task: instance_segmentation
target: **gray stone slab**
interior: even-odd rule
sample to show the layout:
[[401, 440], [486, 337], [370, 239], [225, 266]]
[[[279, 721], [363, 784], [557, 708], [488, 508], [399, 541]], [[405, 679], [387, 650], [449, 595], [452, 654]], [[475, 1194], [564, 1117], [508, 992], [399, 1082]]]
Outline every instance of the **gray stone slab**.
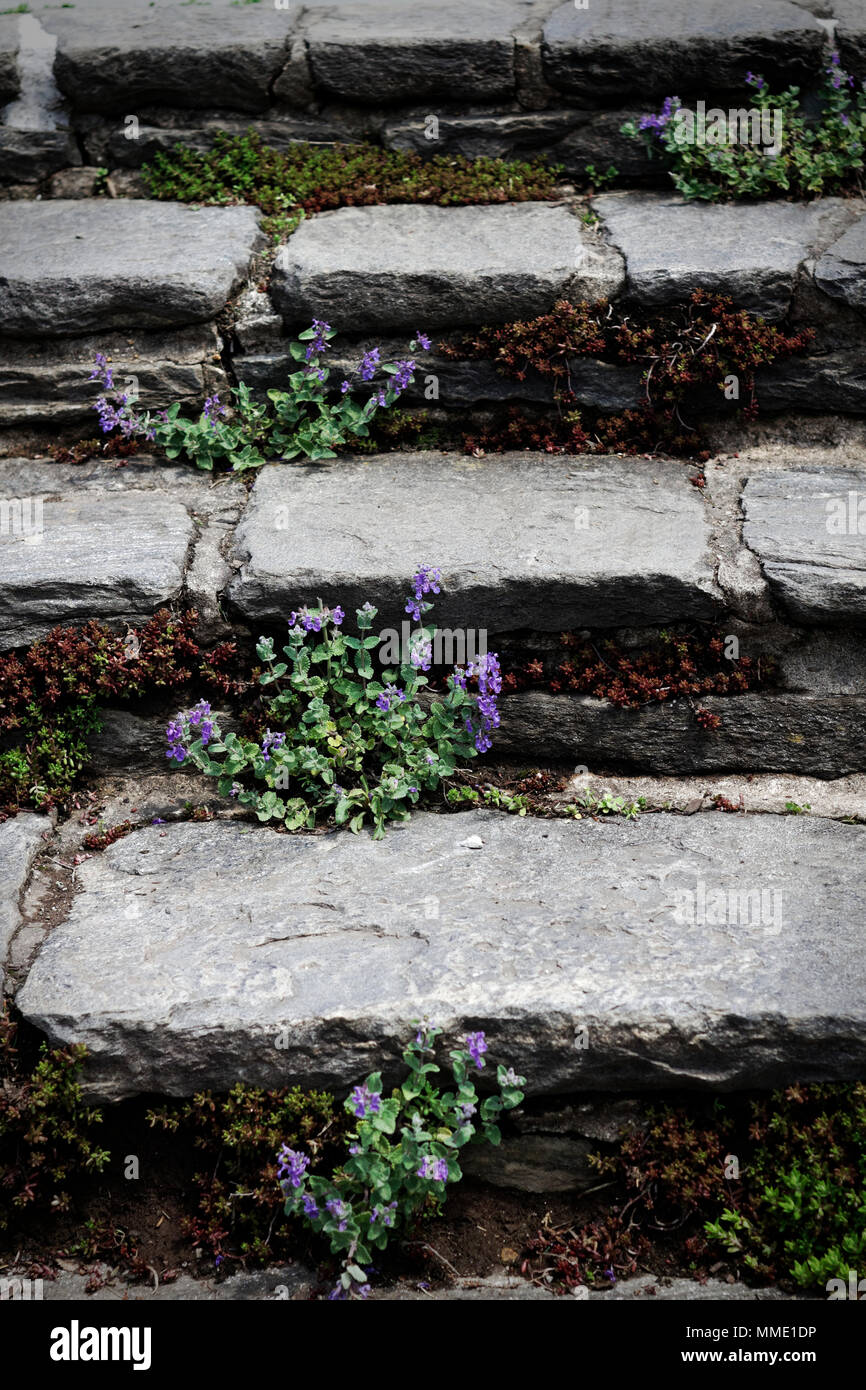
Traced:
[[257, 111], [269, 105], [269, 92], [288, 57], [288, 45], [300, 7], [277, 8], [273, 3], [232, 4], [230, 0], [208, 0], [207, 6], [174, 0], [78, 0], [73, 8], [40, 7], [39, 18], [48, 31], [58, 36], [56, 75], [61, 92], [81, 111], [135, 112], [145, 103], [163, 103], [183, 107]]
[[592, 300], [614, 296], [623, 284], [622, 258], [567, 208], [547, 202], [442, 208], [405, 204], [341, 209], [304, 221], [277, 255], [271, 282], [272, 299], [289, 324], [309, 323], [313, 317], [323, 318], [344, 331], [372, 331], [395, 327], [410, 331], [515, 319], [545, 312], [559, 296]]
[[694, 5], [687, 0], [593, 0], [584, 8], [568, 0], [555, 10], [545, 24], [542, 49], [545, 76], [552, 85], [590, 102], [617, 95], [650, 94], [669, 95], [710, 82], [714, 88], [743, 88], [747, 71], [785, 75], [789, 81], [817, 71], [825, 34], [812, 15], [786, 0], [733, 0], [723, 6]]
[[0, 992], [3, 984], [3, 969], [11, 940], [21, 921], [19, 901], [36, 855], [44, 845], [42, 834], [51, 829], [51, 822], [45, 817], [30, 813], [23, 813], [0, 823]]
[[776, 598], [792, 616], [807, 623], [866, 623], [866, 471], [820, 469], [773, 471], [749, 477], [742, 495], [744, 541], [757, 556]]
[[204, 208], [142, 200], [58, 200], [0, 202], [0, 255], [4, 266], [0, 286], [0, 319], [5, 336], [76, 334], [99, 328], [174, 326], [213, 319], [246, 275], [253, 253], [263, 242], [257, 210], [250, 207]]
[[685, 702], [622, 710], [592, 698], [533, 691], [505, 697], [499, 702], [502, 721], [495, 743], [497, 754], [538, 759], [568, 759], [588, 767], [680, 775], [696, 772], [784, 772], [822, 777], [839, 777], [866, 770], [866, 700], [861, 696], [816, 696], [768, 691], [733, 697], [706, 696], [699, 703], [722, 720], [719, 730], [703, 731]]
[[237, 532], [236, 554], [243, 564], [228, 593], [245, 620], [281, 628], [291, 610], [320, 596], [327, 603], [341, 602], [348, 613], [368, 600], [380, 608], [379, 624], [400, 627], [411, 575], [423, 563], [441, 567], [444, 587], [432, 616], [442, 625], [502, 632], [526, 627], [544, 631], [586, 625], [606, 627], [712, 615], [718, 605], [703, 504], [682, 466], [606, 459], [596, 464], [528, 454], [499, 455], [477, 461], [460, 455], [398, 454], [307, 466], [266, 468], [257, 478], [248, 510]]
[[790, 305], [801, 265], [816, 250], [838, 235], [838, 219], [849, 215], [840, 200], [828, 199], [804, 205], [782, 202], [709, 205], [685, 202], [677, 196], [646, 193], [608, 193], [593, 199], [611, 242], [625, 256], [627, 272], [626, 295], [640, 304], [653, 307], [685, 299], [698, 287], [729, 296], [739, 305], [775, 320], [784, 316]]
[[[144, 492], [121, 495], [82, 494], [61, 499], [3, 498], [0, 538], [0, 647], [5, 649], [28, 644], [58, 624], [68, 625], [93, 618], [115, 623], [144, 621], [180, 593], [188, 550], [196, 528], [185, 507], [168, 497]], [[42, 530], [38, 530], [38, 501], [42, 502]]]
[[101, 332], [81, 338], [22, 340], [0, 339], [0, 425], [43, 422], [64, 423], [90, 419], [94, 436], [99, 429], [93, 408], [99, 389], [89, 378], [97, 351], [105, 352], [123, 390], [138, 389], [140, 408], [156, 410], [179, 400], [186, 407], [202, 402], [205, 392], [220, 385], [227, 400], [216, 329], [211, 325], [197, 325], [173, 331]]
[[44, 131], [22, 130], [0, 125], [0, 184], [17, 184], [42, 180], [56, 171], [81, 163], [81, 155], [74, 136], [69, 130], [54, 130]]
[[866, 215], [864, 215], [827, 249], [818, 262], [815, 269], [815, 280], [821, 290], [855, 308], [862, 310], [866, 309]]
[[5, 104], [17, 97], [20, 89], [20, 76], [17, 59], [20, 41], [18, 17], [14, 15], [0, 15], [0, 104]]
[[832, 11], [836, 21], [836, 41], [842, 62], [849, 72], [862, 78], [866, 65], [866, 15], [860, 0], [832, 0]]
[[79, 867], [80, 888], [66, 921], [51, 931], [15, 1001], [25, 1017], [58, 1043], [83, 1042], [89, 1049], [83, 1082], [89, 1094], [111, 1100], [139, 1092], [185, 1094], [235, 1083], [347, 1087], [372, 1070], [399, 1075], [401, 1045], [419, 1016], [438, 1019], [447, 1046], [477, 1027], [488, 1033], [490, 1063], [503, 1059], [526, 1075], [528, 1093], [686, 1087], [732, 1089], [861, 1076], [866, 1065], [866, 966], [862, 870], [866, 828], [804, 817], [646, 816], [634, 823], [523, 820], [485, 811], [454, 816], [422, 814], [378, 843], [366, 835], [284, 836], [264, 828], [221, 822], [147, 827]]
[[447, 0], [435, 6], [409, 5], [393, 0], [344, 0], [341, 4], [306, 5], [303, 28], [314, 82], [328, 93], [347, 100], [379, 105], [431, 96], [447, 101], [477, 102], [506, 97], [514, 92], [515, 78], [513, 30], [532, 12], [532, 0]]

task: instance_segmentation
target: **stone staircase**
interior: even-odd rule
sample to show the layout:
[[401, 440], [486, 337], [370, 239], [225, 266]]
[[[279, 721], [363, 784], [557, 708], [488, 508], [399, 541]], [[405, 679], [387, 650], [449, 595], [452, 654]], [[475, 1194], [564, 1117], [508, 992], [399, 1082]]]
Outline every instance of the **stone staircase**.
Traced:
[[[426, 150], [424, 102], [438, 115], [438, 152], [515, 154], [544, 149], [573, 176], [590, 160], [636, 160], [617, 135], [622, 119], [708, 72], [723, 95], [748, 65], [787, 82], [814, 77], [831, 31], [846, 63], [866, 72], [866, 18], [858, 1], [735, 0], [729, 7], [594, 0], [587, 11], [554, 0], [407, 6], [378, 1], [271, 7], [150, 5], [80, 0], [74, 9], [33, 6], [34, 27], [0, 16], [0, 171], [8, 196], [1, 202], [0, 499], [42, 499], [42, 534], [0, 533], [0, 652], [26, 646], [56, 626], [96, 618], [122, 631], [166, 606], [197, 609], [202, 643], [281, 632], [288, 611], [311, 599], [380, 607], [380, 621], [400, 623], [408, 576], [423, 562], [442, 567], [439, 626], [487, 631], [489, 646], [551, 653], [564, 630], [640, 649], [674, 626], [734, 636], [742, 655], [777, 666], [772, 686], [701, 701], [722, 727], [703, 728], [686, 700], [628, 709], [591, 697], [531, 688], [504, 695], [496, 756], [515, 764], [579, 769], [564, 799], [589, 783], [644, 796], [649, 812], [636, 822], [421, 813], [377, 844], [365, 836], [281, 837], [229, 815], [206, 824], [175, 823], [202, 787], [166, 773], [162, 729], [171, 710], [109, 711], [94, 750], [93, 793], [105, 816], [159, 818], [81, 863], [79, 822], [24, 814], [0, 824], [0, 939], [17, 1008], [53, 1040], [88, 1044], [87, 1091], [104, 1099], [247, 1083], [349, 1086], [377, 1067], [392, 1074], [412, 1018], [435, 1016], [450, 1039], [480, 1027], [527, 1077], [531, 1094], [761, 1087], [866, 1074], [863, 851], [866, 846], [866, 204], [856, 199], [701, 207], [641, 186], [588, 198], [566, 188], [551, 202], [449, 208], [397, 205], [342, 209], [308, 219], [272, 257], [253, 208], [194, 208], [125, 197], [53, 198], [49, 179], [72, 166], [127, 170], [178, 138], [207, 149], [216, 128], [258, 128], [272, 141], [374, 138], [389, 148]], [[139, 455], [125, 464], [49, 462], [45, 439], [88, 432], [91, 357], [102, 350], [152, 409], [178, 398], [191, 407], [238, 379], [260, 390], [283, 383], [292, 333], [318, 316], [348, 334], [338, 353], [431, 331], [448, 341], [470, 328], [545, 313], [557, 298], [609, 299], [623, 314], [672, 309], [702, 287], [774, 322], [815, 328], [810, 351], [757, 372], [758, 394], [770, 423], [752, 432], [716, 401], [704, 487], [694, 487], [694, 463], [646, 458], [406, 451], [263, 469], [251, 485]], [[432, 355], [419, 374], [415, 403], [434, 374], [441, 411], [479, 411], [508, 402], [552, 403], [548, 378], [505, 379], [488, 363]], [[577, 402], [603, 412], [633, 404], [639, 372], [583, 358], [570, 365]], [[18, 128], [15, 115], [55, 37], [56, 126]], [[715, 810], [738, 795], [747, 815]]]

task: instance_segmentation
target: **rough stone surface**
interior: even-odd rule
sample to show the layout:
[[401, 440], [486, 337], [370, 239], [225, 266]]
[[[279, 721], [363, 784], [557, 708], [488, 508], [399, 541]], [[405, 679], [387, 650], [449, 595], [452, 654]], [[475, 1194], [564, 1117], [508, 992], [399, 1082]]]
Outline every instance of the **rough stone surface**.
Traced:
[[77, 108], [87, 111], [135, 111], [150, 103], [164, 103], [184, 107], [256, 111], [268, 106], [270, 84], [277, 78], [287, 58], [287, 44], [295, 24], [298, 6], [277, 9], [273, 4], [235, 5], [229, 0], [211, 0], [204, 15], [199, 7], [165, 0], [79, 0], [74, 9], [40, 7], [39, 16], [46, 29], [59, 37], [55, 72], [60, 89]]
[[0, 184], [14, 184], [39, 181], [59, 170], [81, 163], [81, 155], [74, 137], [70, 131], [61, 129], [44, 131], [24, 130], [0, 125]]
[[829, 247], [819, 260], [815, 269], [815, 280], [821, 290], [835, 298], [842, 299], [849, 305], [861, 310], [866, 309], [866, 216], [863, 216]]
[[0, 992], [3, 984], [3, 968], [11, 940], [21, 921], [19, 900], [36, 854], [43, 847], [42, 834], [51, 828], [51, 822], [46, 817], [28, 813], [23, 813], [0, 824]]
[[515, 84], [513, 29], [531, 13], [532, 0], [448, 0], [435, 6], [395, 4], [392, 0], [345, 0], [341, 5], [308, 6], [304, 30], [314, 82], [328, 93], [347, 100], [378, 105], [430, 95], [446, 101], [476, 102], [509, 96]]
[[815, 696], [761, 692], [733, 697], [704, 696], [700, 703], [723, 721], [719, 730], [701, 730], [685, 702], [620, 710], [603, 701], [534, 691], [505, 697], [499, 702], [502, 721], [495, 746], [500, 754], [569, 760], [590, 767], [679, 775], [697, 772], [782, 772], [832, 778], [866, 770], [866, 700], [861, 696]]
[[258, 477], [235, 543], [241, 567], [228, 596], [246, 620], [282, 627], [289, 612], [318, 595], [327, 603], [341, 602], [348, 613], [368, 600], [379, 608], [379, 624], [400, 627], [410, 578], [421, 561], [440, 566], [444, 584], [433, 614], [439, 625], [504, 632], [525, 627], [546, 631], [590, 624], [601, 627], [712, 615], [717, 605], [702, 501], [681, 466], [604, 459], [598, 464], [527, 454], [498, 455], [481, 461], [457, 455], [398, 454], [300, 467], [266, 468]]
[[213, 319], [240, 283], [255, 250], [263, 241], [255, 208], [202, 208], [152, 201], [119, 200], [0, 202], [0, 252], [4, 273], [0, 285], [0, 321], [7, 336], [64, 335], [109, 328], [173, 326]]
[[760, 474], [748, 479], [742, 496], [744, 541], [757, 555], [776, 598], [792, 616], [808, 623], [866, 623], [866, 471], [791, 470]]
[[866, 67], [866, 17], [860, 0], [832, 0], [832, 12], [837, 21], [836, 36], [842, 62], [849, 72], [861, 75]]
[[706, 205], [686, 202], [674, 195], [629, 192], [604, 194], [593, 200], [612, 243], [625, 256], [627, 273], [625, 294], [640, 304], [652, 307], [686, 299], [697, 287], [731, 296], [738, 305], [758, 312], [770, 319], [782, 318], [790, 306], [800, 267], [810, 254], [838, 235], [842, 225], [854, 215], [839, 199], [827, 199], [810, 204], [770, 203]]
[[734, 0], [723, 7], [690, 4], [685, 0], [593, 0], [583, 9], [568, 0], [553, 12], [544, 29], [543, 54], [545, 75], [552, 85], [590, 103], [602, 97], [632, 94], [635, 90], [662, 95], [695, 88], [705, 74], [716, 88], [741, 88], [746, 70], [776, 74], [783, 69], [789, 80], [812, 73], [819, 67], [824, 32], [811, 14], [784, 0]]
[[799, 410], [830, 411], [866, 414], [866, 354], [856, 349], [849, 352], [802, 356], [798, 355], [759, 368], [756, 373], [756, 390], [762, 412]]
[[17, 16], [9, 15], [0, 15], [0, 105], [10, 102], [18, 95], [20, 88], [20, 77], [17, 56], [20, 40]]
[[812, 815], [837, 819], [856, 819], [866, 822], [866, 773], [836, 779], [770, 774], [713, 775], [652, 778], [638, 775], [600, 776], [590, 772], [583, 772], [570, 779], [560, 797], [564, 802], [571, 801], [588, 790], [598, 796], [607, 791], [632, 801], [642, 798], [648, 810], [670, 810], [690, 814], [715, 810], [715, 799], [720, 796], [736, 806], [741, 804], [747, 813], [789, 814], [788, 805], [798, 806]]
[[205, 392], [222, 389], [225, 394], [226, 377], [220, 361], [218, 336], [213, 325], [198, 325], [173, 331], [100, 332], [81, 338], [28, 340], [0, 338], [0, 425], [39, 421], [60, 424], [90, 418], [97, 433], [93, 407], [99, 390], [89, 379], [96, 351], [105, 352], [123, 391], [137, 386], [142, 409], [157, 410], [179, 400], [184, 405], [201, 402]]
[[222, 823], [151, 826], [120, 841], [79, 868], [80, 887], [67, 920], [50, 933], [16, 1000], [24, 1016], [58, 1042], [88, 1045], [84, 1084], [89, 1094], [111, 1100], [142, 1091], [182, 1094], [241, 1081], [263, 1085], [349, 1086], [373, 1069], [392, 1077], [413, 1018], [435, 1016], [444, 1027], [446, 1045], [475, 1027], [487, 1031], [491, 1049], [526, 1075], [530, 1093], [690, 1087], [732, 1089], [861, 1076], [866, 1059], [866, 958], [863, 951], [862, 867], [866, 828], [801, 817], [647, 816], [634, 824], [525, 820], [485, 812], [450, 816], [420, 814], [379, 842], [346, 834], [286, 838], [264, 828]]
[[0, 531], [0, 571], [4, 577], [0, 595], [0, 647], [9, 648], [30, 643], [56, 625], [86, 621], [91, 618], [114, 622], [142, 622], [180, 593], [188, 548], [194, 534], [194, 524], [185, 507], [168, 497], [151, 494], [83, 495], [43, 501], [43, 529], [40, 534], [29, 506], [16, 528], [14, 509], [12, 523]]
[[598, 1172], [588, 1162], [589, 1155], [598, 1151], [598, 1144], [574, 1137], [539, 1135], [522, 1135], [506, 1139], [496, 1149], [483, 1146], [467, 1148], [462, 1165], [465, 1176], [478, 1178], [494, 1186], [534, 1193], [575, 1193], [596, 1185], [599, 1181]]
[[621, 257], [563, 206], [544, 202], [443, 208], [404, 204], [341, 209], [304, 221], [277, 255], [271, 282], [272, 298], [289, 325], [308, 324], [312, 317], [324, 318], [348, 331], [400, 328], [410, 331], [514, 319], [546, 312], [557, 297], [597, 299], [614, 296], [624, 283]]

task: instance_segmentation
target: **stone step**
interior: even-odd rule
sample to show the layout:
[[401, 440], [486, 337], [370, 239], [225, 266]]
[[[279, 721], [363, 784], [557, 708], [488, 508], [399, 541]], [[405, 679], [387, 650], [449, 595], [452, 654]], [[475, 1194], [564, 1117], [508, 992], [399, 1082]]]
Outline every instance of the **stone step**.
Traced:
[[[541, 107], [552, 100], [588, 107], [694, 90], [705, 77], [717, 88], [740, 87], [748, 65], [772, 79], [806, 82], [821, 69], [828, 31], [803, 6], [784, 0], [734, 0], [721, 19], [707, 5], [689, 6], [678, 0], [649, 6], [642, 0], [596, 0], [584, 9], [559, 0], [446, 0], [433, 12], [395, 0], [315, 0], [302, 6], [236, 6], [229, 0], [214, 0], [208, 15], [172, 0], [83, 0], [73, 9], [40, 7], [37, 17], [47, 32], [57, 37], [56, 78], [74, 111], [126, 112], [130, 106], [174, 105], [194, 110], [261, 111], [275, 100], [296, 108], [331, 99], [366, 109], [415, 104], [422, 98], [471, 107], [517, 99], [524, 108]], [[844, 61], [856, 61], [862, 51], [864, 24], [857, 0], [839, 0], [821, 11], [839, 15], [837, 40]], [[15, 51], [11, 31], [3, 46]]]
[[0, 254], [4, 268], [0, 291], [0, 320], [5, 338], [70, 336], [109, 329], [173, 328], [214, 319], [246, 277], [254, 252], [264, 244], [257, 210], [250, 207], [202, 208], [150, 201], [92, 200], [9, 201], [0, 203]]
[[558, 631], [571, 626], [649, 624], [690, 617], [709, 618], [722, 610], [723, 598], [714, 581], [707, 512], [684, 467], [605, 458], [602, 463], [513, 454], [476, 460], [460, 454], [400, 454], [336, 460], [314, 468], [262, 470], [237, 533], [235, 555], [241, 566], [227, 593], [239, 614], [247, 623], [281, 625], [287, 613], [312, 594], [351, 610], [369, 599], [385, 615], [403, 613], [407, 580], [420, 563], [434, 563], [442, 568], [444, 587], [435, 609], [440, 625], [503, 632], [523, 628]]
[[810, 318], [833, 317], [838, 304], [859, 309], [866, 242], [866, 204], [856, 200], [826, 199], [807, 204], [779, 203], [704, 206], [666, 195], [629, 192], [603, 195], [592, 201], [601, 222], [591, 228], [565, 205], [544, 203], [455, 208], [395, 205], [340, 209], [305, 221], [278, 252], [271, 280], [271, 298], [289, 328], [322, 316], [344, 331], [413, 330], [509, 321], [548, 311], [557, 298], [613, 300], [651, 310], [686, 301], [696, 288], [730, 296], [736, 304], [776, 321], [791, 311], [796, 289], [818, 291]]
[[733, 1089], [859, 1077], [866, 1063], [862, 861], [866, 828], [804, 817], [659, 814], [617, 823], [522, 820], [484, 812], [450, 816], [421, 814], [377, 844], [366, 835], [278, 836], [270, 830], [223, 822], [154, 826], [135, 832], [81, 866], [69, 915], [50, 931], [15, 1001], [25, 1017], [56, 1042], [87, 1044], [86, 1093], [108, 1100], [143, 1092], [178, 1094], [245, 1083], [345, 1088], [377, 1068], [392, 1076], [412, 1021], [427, 1015], [444, 1027], [448, 1044], [479, 1027], [488, 1034], [491, 1057], [526, 1073], [529, 1093], [683, 1087]]
[[[0, 461], [0, 650], [26, 645], [58, 625], [97, 619], [116, 629], [145, 621], [163, 604], [198, 609], [202, 642], [283, 633], [289, 612], [316, 599], [351, 610], [369, 601], [378, 608], [377, 631], [401, 636], [410, 578], [421, 562], [440, 566], [444, 583], [432, 615], [442, 634], [442, 664], [461, 663], [486, 641], [518, 675], [535, 656], [547, 662], [543, 684], [503, 696], [496, 749], [500, 755], [672, 775], [702, 770], [842, 776], [863, 769], [866, 726], [866, 640], [864, 628], [866, 473], [853, 453], [848, 468], [811, 463], [784, 469], [779, 458], [754, 456], [708, 463], [704, 491], [690, 486], [688, 465], [610, 458], [565, 460], [527, 453], [485, 457], [431, 453], [346, 457], [322, 465], [266, 467], [248, 495], [241, 480], [228, 477], [207, 488], [195, 472], [136, 457], [122, 469], [95, 463], [82, 467], [21, 460]], [[738, 640], [740, 656], [776, 663], [770, 686], [740, 696], [705, 695], [698, 702], [723, 721], [717, 730], [703, 730], [686, 700], [626, 710], [596, 699], [546, 688], [566, 653], [558, 641], [563, 630], [610, 635], [630, 650], [653, 644], [661, 626], [710, 623]], [[133, 767], [155, 772], [163, 765], [166, 709], [145, 720], [131, 712], [106, 725], [107, 771], [129, 744]]]

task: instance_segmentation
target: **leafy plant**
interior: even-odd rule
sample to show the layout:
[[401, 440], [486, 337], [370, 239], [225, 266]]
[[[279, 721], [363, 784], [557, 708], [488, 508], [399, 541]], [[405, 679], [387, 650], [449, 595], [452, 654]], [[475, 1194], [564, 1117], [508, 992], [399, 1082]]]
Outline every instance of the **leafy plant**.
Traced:
[[794, 85], [774, 95], [761, 75], [746, 75], [758, 120], [764, 112], [780, 123], [781, 139], [779, 150], [734, 138], [725, 130], [722, 143], [716, 143], [716, 132], [705, 131], [703, 140], [696, 140], [679, 97], [667, 97], [661, 111], [623, 125], [623, 133], [644, 144], [650, 159], [661, 158], [679, 192], [687, 199], [716, 202], [726, 199], [764, 198], [774, 195], [800, 199], [863, 190], [864, 155], [866, 151], [866, 83], [857, 81], [841, 67], [839, 54], [834, 51], [822, 79], [815, 116], [802, 107], [800, 89]]
[[407, 1225], [426, 1209], [432, 1213], [440, 1210], [448, 1184], [462, 1179], [458, 1153], [469, 1142], [500, 1143], [499, 1114], [522, 1103], [524, 1079], [502, 1065], [497, 1068], [498, 1095], [480, 1101], [468, 1067], [483, 1069], [487, 1043], [483, 1031], [468, 1034], [464, 1047], [450, 1052], [453, 1088], [442, 1093], [432, 1079], [441, 1070], [432, 1059], [435, 1040], [441, 1030], [424, 1021], [402, 1055], [410, 1076], [385, 1099], [380, 1072], [373, 1074], [346, 1099], [345, 1108], [358, 1122], [348, 1144], [348, 1156], [329, 1178], [308, 1174], [309, 1156], [284, 1144], [280, 1154], [280, 1176], [287, 1216], [300, 1216], [312, 1230], [329, 1238], [331, 1251], [340, 1257], [342, 1269], [331, 1299], [362, 1297], [370, 1290], [367, 1275], [374, 1249], [385, 1250], [392, 1232]]
[[[553, 452], [664, 452], [709, 457], [696, 430], [683, 419], [682, 411], [696, 392], [705, 387], [742, 398], [747, 419], [757, 415], [755, 369], [803, 350], [814, 335], [809, 329], [790, 334], [733, 305], [731, 299], [696, 290], [687, 304], [658, 315], [617, 317], [606, 303], [557, 301], [551, 312], [535, 319], [484, 328], [438, 350], [442, 355], [457, 360], [491, 359], [502, 374], [522, 382], [532, 372], [552, 379], [558, 418], [534, 419], [512, 406], [506, 428], [465, 437], [464, 446], [470, 452], [531, 447]], [[591, 431], [579, 410], [570, 364], [584, 356], [642, 368], [642, 401], [620, 415], [598, 416]]]
[[396, 152], [365, 144], [328, 145], [293, 142], [284, 152], [268, 147], [254, 131], [241, 136], [219, 133], [212, 151], [202, 153], [177, 144], [170, 153], [158, 152], [142, 170], [153, 197], [175, 201], [224, 204], [242, 202], [256, 204], [266, 216], [268, 229], [277, 237], [290, 232], [304, 215], [345, 206], [416, 202], [442, 206], [550, 199], [554, 194], [558, 167], [549, 167], [543, 162], [440, 155], [428, 160], [413, 152]]
[[598, 170], [593, 164], [586, 164], [585, 173], [590, 184], [595, 188], [600, 190], [612, 184], [620, 174], [616, 165], [610, 164], [605, 171]]
[[[198, 468], [211, 471], [217, 463], [229, 465], [235, 473], [262, 466], [270, 458], [286, 461], [300, 457], [315, 461], [336, 456], [336, 450], [353, 437], [366, 437], [377, 410], [390, 408], [414, 379], [415, 360], [383, 362], [378, 347], [366, 352], [349, 379], [343, 379], [338, 397], [329, 398], [327, 384], [331, 370], [322, 364], [320, 354], [326, 352], [335, 333], [326, 322], [316, 320], [289, 348], [294, 359], [305, 364], [289, 376], [289, 390], [270, 389], [267, 393], [270, 406], [255, 401], [245, 383], [233, 388], [234, 408], [228, 411], [215, 393], [207, 399], [197, 421], [181, 416], [178, 402], [157, 414], [137, 413], [114, 385], [113, 372], [104, 354], [98, 354], [90, 380], [98, 380], [104, 389], [95, 404], [103, 432], [119, 429], [124, 437], [137, 436], [160, 445], [170, 460], [186, 455]], [[351, 392], [362, 383], [372, 382], [380, 372], [384, 376], [361, 406]], [[429, 340], [420, 333], [409, 348], [429, 347]]]
[[584, 814], [595, 817], [620, 816], [627, 820], [637, 820], [640, 814], [646, 807], [646, 800], [642, 796], [635, 801], [629, 801], [608, 791], [598, 794], [588, 789], [564, 808], [566, 814], [578, 819]]
[[[388, 667], [377, 678], [372, 656], [383, 640], [371, 630], [377, 611], [369, 602], [356, 612], [359, 637], [349, 637], [341, 630], [345, 615], [342, 607], [327, 608], [320, 602], [317, 608], [304, 607], [289, 617], [289, 642], [283, 649], [285, 661], [277, 659], [272, 638], [261, 638], [256, 651], [266, 668], [259, 681], [274, 692], [264, 699], [268, 727], [261, 743], [219, 730], [205, 701], [167, 726], [168, 757], [182, 765], [188, 761], [218, 781], [219, 792], [254, 810], [260, 821], [281, 821], [286, 829], [312, 828], [321, 812], [357, 833], [368, 816], [374, 824], [374, 838], [382, 838], [386, 822], [407, 820], [423, 792], [434, 789], [455, 770], [458, 761], [490, 749], [490, 731], [500, 723], [495, 700], [501, 688], [498, 659], [491, 653], [449, 676], [448, 693], [425, 709], [419, 698], [431, 667], [435, 627], [418, 627], [399, 667]], [[441, 574], [425, 566], [413, 577], [414, 592], [405, 609], [417, 621], [433, 607], [423, 596], [440, 592]], [[469, 693], [468, 681], [477, 680], [478, 694]]]
[[529, 807], [529, 799], [526, 795], [510, 793], [503, 789], [490, 786], [480, 789], [464, 785], [450, 787], [446, 793], [446, 801], [453, 805], [482, 805], [494, 807], [522, 817], [526, 817]]
[[99, 1147], [92, 1132], [103, 1120], [100, 1111], [83, 1105], [78, 1077], [87, 1050], [82, 1045], [51, 1050], [42, 1042], [37, 1063], [29, 1070], [20, 1064], [15, 1046], [17, 1027], [4, 1004], [0, 1013], [0, 1191], [6, 1200], [0, 1202], [0, 1230], [9, 1224], [8, 1201], [16, 1210], [38, 1205], [58, 1211], [68, 1209], [71, 1199], [65, 1185], [87, 1172], [100, 1172], [109, 1161], [110, 1153]]
[[283, 1242], [276, 1222], [282, 1206], [274, 1155], [280, 1142], [306, 1147], [314, 1167], [333, 1151], [349, 1125], [328, 1093], [288, 1088], [267, 1091], [239, 1083], [226, 1094], [198, 1093], [189, 1101], [175, 1101], [147, 1113], [149, 1126], [191, 1141], [202, 1163], [192, 1180], [196, 1211], [184, 1223], [195, 1244], [206, 1249], [219, 1262], [233, 1258], [264, 1261], [281, 1252]]
[[43, 808], [67, 801], [77, 776], [89, 759], [88, 738], [101, 727], [100, 704], [110, 700], [128, 700], [184, 687], [193, 680], [220, 694], [238, 693], [240, 687], [227, 672], [236, 655], [234, 642], [224, 643], [204, 653], [191, 636], [198, 618], [194, 610], [178, 618], [163, 609], [139, 629], [129, 628], [126, 634], [113, 633], [93, 620], [81, 626], [57, 628], [23, 652], [0, 655], [0, 734], [4, 746], [0, 752], [0, 806], [15, 808], [28, 804]]

